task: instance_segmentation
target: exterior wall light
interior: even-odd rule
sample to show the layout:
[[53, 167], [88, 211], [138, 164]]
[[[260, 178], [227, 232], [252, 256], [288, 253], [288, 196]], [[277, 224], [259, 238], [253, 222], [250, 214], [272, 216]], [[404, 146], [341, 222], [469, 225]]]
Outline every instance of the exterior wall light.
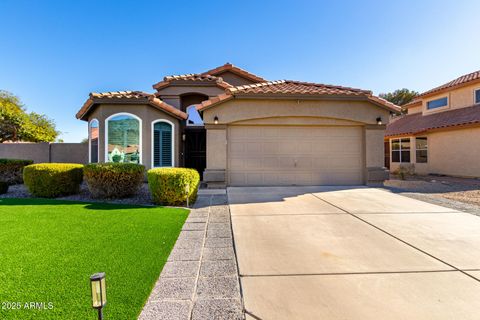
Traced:
[[92, 307], [98, 310], [98, 319], [101, 320], [103, 319], [103, 308], [106, 303], [106, 292], [105, 273], [97, 273], [91, 276], [90, 278], [92, 298]]
[[381, 117], [377, 117], [376, 120], [376, 121], [378, 125], [382, 125], [382, 118]]
[[218, 116], [215, 116], [214, 119], [214, 124], [218, 124], [219, 118], [218, 120]]

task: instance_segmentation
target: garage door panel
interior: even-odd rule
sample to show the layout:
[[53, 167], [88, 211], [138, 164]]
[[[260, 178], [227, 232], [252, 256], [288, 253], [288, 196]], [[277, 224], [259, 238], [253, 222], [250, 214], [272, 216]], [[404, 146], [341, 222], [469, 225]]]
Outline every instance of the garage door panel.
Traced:
[[228, 161], [229, 185], [305, 185], [328, 184], [363, 184], [363, 155], [362, 132], [361, 127], [312, 127], [290, 126], [229, 126]]

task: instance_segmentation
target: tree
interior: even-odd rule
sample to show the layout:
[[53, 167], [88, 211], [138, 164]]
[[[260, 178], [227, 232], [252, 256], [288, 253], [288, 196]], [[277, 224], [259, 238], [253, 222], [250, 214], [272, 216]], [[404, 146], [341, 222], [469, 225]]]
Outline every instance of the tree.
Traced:
[[6, 91], [0, 90], [0, 143], [8, 141], [49, 142], [55, 141], [60, 132], [57, 132], [54, 121], [43, 115], [34, 112], [28, 113], [18, 97]]
[[397, 105], [400, 106], [404, 105], [412, 101], [419, 93], [413, 90], [409, 90], [409, 89], [404, 88], [396, 90], [392, 93], [381, 93], [379, 96], [384, 99]]

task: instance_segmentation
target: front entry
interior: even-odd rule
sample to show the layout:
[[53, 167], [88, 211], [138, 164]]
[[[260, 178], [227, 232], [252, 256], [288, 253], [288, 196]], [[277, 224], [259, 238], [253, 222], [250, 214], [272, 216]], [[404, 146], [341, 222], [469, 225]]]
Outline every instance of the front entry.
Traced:
[[203, 128], [185, 128], [185, 167], [195, 169], [199, 172], [201, 180], [203, 180], [203, 173], [206, 167], [206, 130]]

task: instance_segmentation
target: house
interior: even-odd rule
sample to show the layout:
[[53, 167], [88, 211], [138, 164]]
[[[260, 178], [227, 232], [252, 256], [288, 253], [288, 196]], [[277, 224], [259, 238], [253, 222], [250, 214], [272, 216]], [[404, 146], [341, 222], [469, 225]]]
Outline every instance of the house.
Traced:
[[228, 63], [203, 73], [169, 76], [152, 86], [157, 92], [151, 93], [132, 91], [92, 93], [77, 114], [77, 118], [89, 122], [90, 162], [131, 162], [144, 164], [147, 168], [179, 166], [197, 169], [209, 186], [237, 185], [241, 186], [260, 185], [351, 185], [381, 182], [388, 176], [383, 164], [384, 158], [383, 141], [386, 124], [391, 114], [399, 111], [398, 107], [373, 95], [371, 91], [338, 86], [286, 80], [270, 81]]
[[411, 102], [404, 106], [408, 113], [391, 122], [387, 127], [386, 134], [387, 145], [390, 149], [390, 171], [395, 171], [401, 166], [408, 166], [418, 174], [440, 174], [465, 177], [480, 177], [480, 70], [457, 78], [447, 83], [422, 93]]

